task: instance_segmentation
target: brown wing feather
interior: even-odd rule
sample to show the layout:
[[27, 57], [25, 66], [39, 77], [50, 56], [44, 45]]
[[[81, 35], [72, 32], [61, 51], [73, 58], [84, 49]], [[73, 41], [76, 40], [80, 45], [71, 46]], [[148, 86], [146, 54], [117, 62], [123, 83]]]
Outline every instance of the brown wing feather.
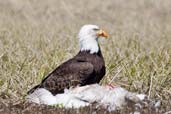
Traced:
[[[88, 62], [83, 61], [79, 61], [72, 59], [64, 63], [58, 67], [44, 79], [43, 79], [41, 84], [37, 87], [35, 88], [44, 88], [48, 90], [54, 94], [55, 96], [55, 94], [63, 92], [65, 88], [70, 88], [68, 87], [79, 85], [77, 84], [84, 85], [85, 81], [92, 76], [93, 76], [93, 73], [94, 69], [92, 64]], [[30, 94], [29, 91], [28, 93]], [[33, 90], [32, 91], [33, 93]]]

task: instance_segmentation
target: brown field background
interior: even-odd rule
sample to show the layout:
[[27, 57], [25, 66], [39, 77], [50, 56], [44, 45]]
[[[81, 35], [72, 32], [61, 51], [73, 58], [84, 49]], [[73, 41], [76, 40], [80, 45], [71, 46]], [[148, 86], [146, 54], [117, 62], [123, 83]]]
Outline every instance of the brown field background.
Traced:
[[101, 84], [105, 84], [109, 83], [118, 84], [134, 92], [147, 94], [149, 98], [156, 99], [161, 99], [166, 110], [171, 110], [171, 0], [76, 0], [1, 0], [0, 3], [0, 101], [4, 103], [14, 103], [22, 101], [25, 97], [28, 90], [32, 87], [40, 82], [50, 71], [63, 62], [72, 57], [79, 51], [79, 46], [77, 36], [80, 27], [85, 24], [96, 24], [108, 31], [110, 35], [110, 38], [106, 40], [101, 39], [100, 43], [107, 69], [107, 74], [101, 82]]

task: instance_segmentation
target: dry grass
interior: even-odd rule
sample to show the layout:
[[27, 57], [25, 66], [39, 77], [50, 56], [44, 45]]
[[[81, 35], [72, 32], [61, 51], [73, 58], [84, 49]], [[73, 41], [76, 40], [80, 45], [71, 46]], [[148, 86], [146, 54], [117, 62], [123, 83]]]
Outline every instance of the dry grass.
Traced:
[[78, 52], [79, 48], [77, 38], [77, 34], [81, 26], [88, 23], [96, 24], [108, 30], [110, 34], [110, 38], [106, 41], [102, 40], [100, 44], [101, 44], [102, 51], [106, 62], [107, 69], [107, 73], [101, 84], [110, 83], [108, 82], [119, 84], [132, 91], [149, 94], [147, 95], [151, 98], [155, 98], [163, 100], [166, 110], [171, 110], [171, 20], [171, 0], [129, 0], [110, 0], [106, 1], [94, 0], [86, 0], [82, 1], [70, 0], [43, 0], [39, 1], [33, 0], [1, 0], [0, 3], [0, 98], [4, 103], [21, 101], [24, 97], [29, 89], [41, 81], [44, 76], [62, 62], [74, 56]]

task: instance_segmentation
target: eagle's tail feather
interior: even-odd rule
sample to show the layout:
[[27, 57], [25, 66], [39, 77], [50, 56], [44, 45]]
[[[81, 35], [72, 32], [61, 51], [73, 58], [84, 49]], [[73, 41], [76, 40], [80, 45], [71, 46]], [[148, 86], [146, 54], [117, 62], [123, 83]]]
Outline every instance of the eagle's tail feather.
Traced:
[[28, 95], [34, 92], [36, 89], [40, 87], [40, 85], [37, 85], [31, 89], [27, 92]]

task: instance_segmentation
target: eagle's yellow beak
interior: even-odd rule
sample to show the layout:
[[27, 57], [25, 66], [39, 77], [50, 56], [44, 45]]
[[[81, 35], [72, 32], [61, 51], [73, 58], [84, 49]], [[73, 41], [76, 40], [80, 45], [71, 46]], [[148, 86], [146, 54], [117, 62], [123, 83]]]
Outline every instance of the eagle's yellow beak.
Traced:
[[108, 38], [109, 36], [107, 32], [101, 29], [97, 32], [97, 36], [98, 36], [101, 37], [99, 36], [103, 37]]

